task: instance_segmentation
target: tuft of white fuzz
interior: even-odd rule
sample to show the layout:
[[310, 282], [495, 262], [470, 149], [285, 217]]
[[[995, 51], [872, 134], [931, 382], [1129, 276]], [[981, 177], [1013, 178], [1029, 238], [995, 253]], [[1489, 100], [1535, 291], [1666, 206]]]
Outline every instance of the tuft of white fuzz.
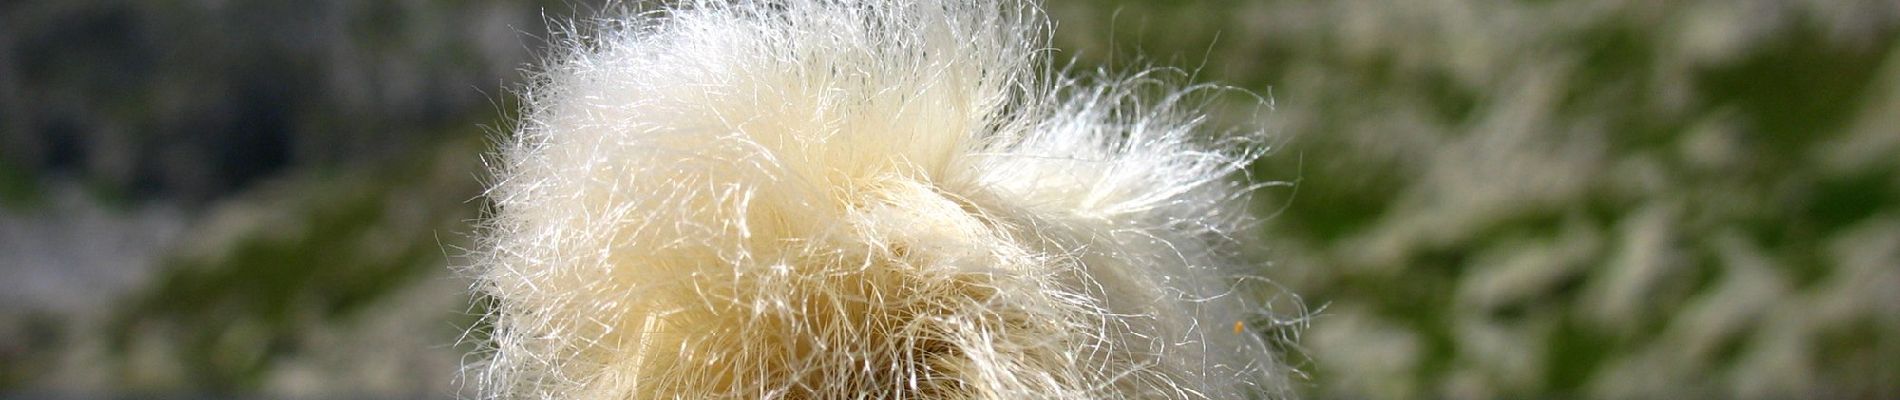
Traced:
[[1045, 56], [1045, 18], [1033, 3], [1018, 1], [743, 0], [734, 2], [690, 1], [608, 20], [566, 36], [563, 52], [525, 93], [524, 117], [501, 146], [488, 196], [494, 203], [473, 268], [478, 290], [491, 299], [489, 349], [470, 370], [485, 397], [517, 399], [889, 398], [1004, 399], [1244, 398], [1282, 396], [1285, 371], [1257, 333], [1239, 329], [1266, 314], [1241, 294], [1247, 268], [1234, 249], [1249, 222], [1240, 169], [1258, 153], [1257, 134], [1210, 136], [1195, 108], [1206, 87], [1174, 88], [1150, 75], [1079, 80], [1051, 67]]

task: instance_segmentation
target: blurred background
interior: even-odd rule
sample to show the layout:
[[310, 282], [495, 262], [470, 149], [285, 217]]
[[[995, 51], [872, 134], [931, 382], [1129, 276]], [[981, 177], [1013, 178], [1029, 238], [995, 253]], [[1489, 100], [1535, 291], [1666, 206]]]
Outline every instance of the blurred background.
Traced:
[[[1495, 0], [1205, 1], [1056, 1], [1046, 6], [1058, 22], [1055, 46], [1081, 68], [1183, 65], [1196, 81], [1224, 83], [1271, 96], [1277, 107], [1263, 122], [1278, 135], [1278, 149], [1254, 167], [1255, 178], [1296, 183], [1261, 193], [1263, 273], [1302, 296], [1311, 310], [1291, 359], [1306, 373], [1299, 390], [1317, 398], [1900, 398], [1900, 40], [1900, 3], [1884, 0], [1499, 1]], [[0, 2], [0, 397], [156, 395], [324, 398], [450, 398], [466, 390], [456, 371], [470, 345], [461, 337], [480, 314], [453, 270], [481, 208], [482, 155], [495, 132], [508, 130], [524, 68], [542, 54], [549, 20], [592, 15], [598, 7], [572, 1], [344, 0], [301, 2], [67, 0]]]

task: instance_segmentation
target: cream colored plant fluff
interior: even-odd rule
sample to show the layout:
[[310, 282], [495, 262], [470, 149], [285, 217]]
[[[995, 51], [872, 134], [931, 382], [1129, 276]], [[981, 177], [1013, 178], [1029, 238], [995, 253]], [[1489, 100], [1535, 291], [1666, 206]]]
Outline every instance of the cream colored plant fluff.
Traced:
[[1014, 1], [783, 1], [692, 2], [605, 20], [566, 35], [561, 53], [525, 93], [525, 115], [501, 146], [488, 196], [495, 202], [475, 268], [479, 290], [491, 299], [489, 348], [469, 371], [485, 397], [519, 399], [891, 398], [998, 399], [1248, 398], [1282, 396], [1285, 371], [1251, 323], [1267, 317], [1247, 292], [1236, 238], [1250, 222], [1240, 170], [1258, 152], [1257, 135], [1207, 133], [1194, 101], [1220, 89], [1171, 87], [1150, 74], [1077, 80], [1050, 66], [1044, 29], [1050, 24], [1032, 4]]

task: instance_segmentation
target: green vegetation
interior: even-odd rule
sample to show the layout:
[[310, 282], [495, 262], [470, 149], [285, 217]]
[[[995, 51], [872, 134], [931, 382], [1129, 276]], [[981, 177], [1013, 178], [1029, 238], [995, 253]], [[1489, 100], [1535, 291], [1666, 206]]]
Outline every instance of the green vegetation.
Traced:
[[1098, 63], [1138, 66], [1127, 53], [1187, 65], [1205, 64], [1198, 78], [1272, 93], [1279, 107], [1265, 124], [1286, 138], [1281, 151], [1256, 166], [1256, 176], [1298, 182], [1294, 188], [1267, 192], [1261, 209], [1282, 212], [1270, 224], [1266, 251], [1275, 263], [1266, 273], [1324, 310], [1305, 334], [1311, 394], [1326, 397], [1422, 398], [1555, 397], [1889, 397], [1900, 391], [1900, 319], [1890, 289], [1900, 282], [1900, 124], [1891, 111], [1900, 109], [1900, 11], [1890, 6], [1778, 1], [1752, 8], [1729, 2], [1272, 2], [1177, 2], [1053, 7], [1063, 24], [1058, 44]]

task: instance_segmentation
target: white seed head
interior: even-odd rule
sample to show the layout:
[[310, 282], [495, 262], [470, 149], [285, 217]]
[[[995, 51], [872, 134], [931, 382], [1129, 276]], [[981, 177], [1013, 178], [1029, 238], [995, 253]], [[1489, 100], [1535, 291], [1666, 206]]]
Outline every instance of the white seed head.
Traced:
[[1047, 61], [1046, 20], [1034, 4], [1021, 1], [742, 0], [734, 2], [690, 1], [608, 19], [563, 35], [559, 54], [523, 93], [527, 108], [514, 131], [501, 143], [488, 196], [494, 202], [471, 271], [490, 303], [488, 348], [468, 371], [485, 397], [516, 399], [888, 398], [993, 399], [1253, 398], [1283, 396], [1286, 372], [1260, 335], [1237, 328], [1266, 314], [1245, 289], [1250, 266], [1237, 256], [1238, 237], [1248, 229], [1247, 184], [1237, 175], [1259, 152], [1259, 132], [1209, 133], [1197, 108], [1219, 87], [1174, 87], [1154, 72], [1124, 77], [1073, 78]]

